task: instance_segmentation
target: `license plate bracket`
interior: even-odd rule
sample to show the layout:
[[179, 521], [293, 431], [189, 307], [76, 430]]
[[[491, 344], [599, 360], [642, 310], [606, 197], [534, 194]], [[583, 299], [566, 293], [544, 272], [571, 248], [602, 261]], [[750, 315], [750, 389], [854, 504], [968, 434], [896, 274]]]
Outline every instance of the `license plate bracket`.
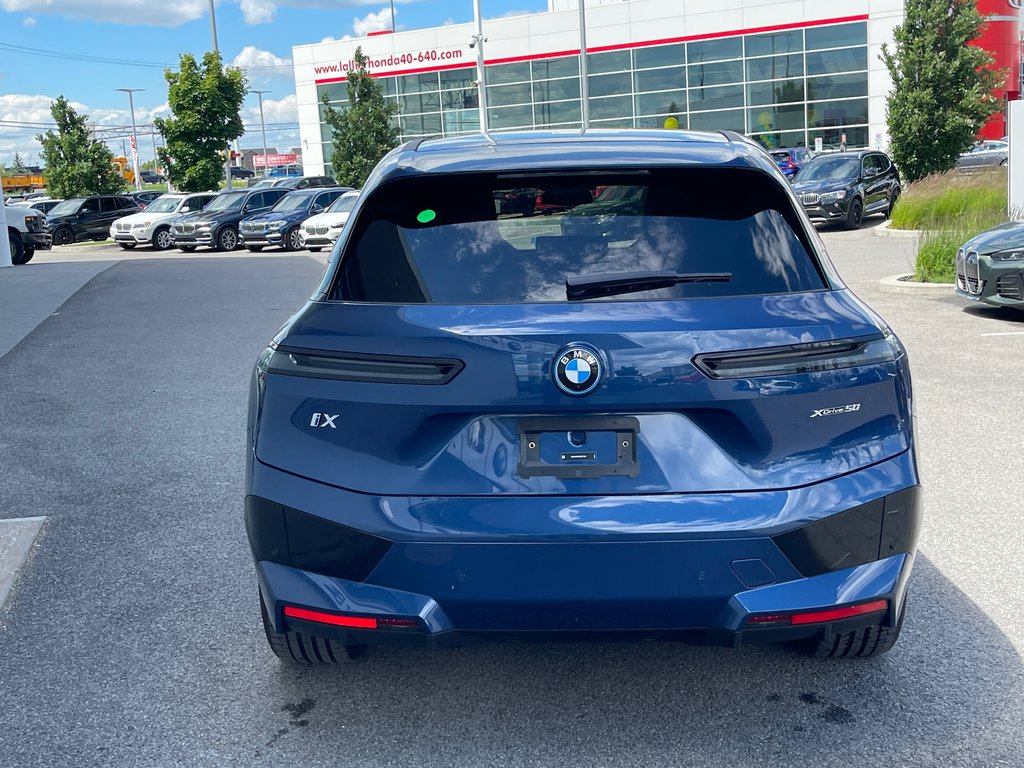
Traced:
[[[546, 417], [526, 418], [519, 421], [520, 458], [518, 469], [519, 476], [524, 478], [546, 476], [564, 479], [615, 476], [637, 477], [640, 471], [636, 448], [639, 422], [635, 417], [613, 416], [594, 416], [590, 417]], [[585, 438], [581, 445], [580, 437]]]

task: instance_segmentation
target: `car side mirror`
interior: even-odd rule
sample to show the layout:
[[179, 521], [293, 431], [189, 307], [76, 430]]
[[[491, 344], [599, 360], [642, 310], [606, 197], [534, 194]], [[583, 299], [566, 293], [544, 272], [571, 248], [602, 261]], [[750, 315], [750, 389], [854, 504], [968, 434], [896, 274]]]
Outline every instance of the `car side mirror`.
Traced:
[[312, 206], [311, 212], [315, 214], [318, 213], [322, 212], [325, 208], [321, 205], [317, 204]]
[[191, 211], [191, 208], [188, 206], [183, 206], [181, 209], [181, 213], [186, 213]]

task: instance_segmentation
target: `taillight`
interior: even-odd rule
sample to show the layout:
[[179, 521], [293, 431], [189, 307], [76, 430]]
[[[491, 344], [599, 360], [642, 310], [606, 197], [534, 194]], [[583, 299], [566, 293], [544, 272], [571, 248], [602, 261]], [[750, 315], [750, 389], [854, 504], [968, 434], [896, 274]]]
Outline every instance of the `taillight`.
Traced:
[[258, 370], [268, 373], [363, 382], [428, 385], [443, 385], [451, 381], [465, 367], [461, 360], [453, 359], [417, 357], [302, 350], [272, 345], [259, 357]]
[[794, 626], [829, 622], [888, 611], [888, 600], [880, 599], [864, 603], [827, 609], [818, 609], [785, 613], [757, 614], [749, 616], [746, 620], [746, 625], [752, 627], [785, 626]]
[[295, 619], [348, 628], [365, 629], [421, 629], [420, 619], [408, 617], [375, 616], [358, 616], [325, 612], [286, 605], [283, 612], [285, 617]]
[[736, 379], [800, 374], [863, 366], [896, 361], [904, 355], [903, 347], [895, 336], [887, 332], [878, 336], [862, 339], [833, 340], [760, 349], [699, 354], [693, 358], [694, 365], [707, 376], [714, 379]]

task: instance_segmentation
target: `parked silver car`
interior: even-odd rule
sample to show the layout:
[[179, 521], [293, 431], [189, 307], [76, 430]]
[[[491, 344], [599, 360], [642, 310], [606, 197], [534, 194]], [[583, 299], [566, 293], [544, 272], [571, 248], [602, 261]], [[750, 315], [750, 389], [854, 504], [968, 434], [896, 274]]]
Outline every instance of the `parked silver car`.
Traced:
[[1006, 166], [1008, 157], [1008, 142], [1000, 140], [985, 140], [977, 142], [969, 151], [962, 154], [956, 164], [956, 169], [972, 169], [976, 168]]

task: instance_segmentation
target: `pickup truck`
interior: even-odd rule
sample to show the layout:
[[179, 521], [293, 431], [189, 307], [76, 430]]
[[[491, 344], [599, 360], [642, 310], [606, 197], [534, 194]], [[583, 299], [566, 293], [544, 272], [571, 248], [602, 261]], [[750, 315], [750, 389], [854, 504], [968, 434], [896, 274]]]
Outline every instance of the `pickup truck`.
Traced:
[[46, 232], [44, 215], [38, 211], [21, 206], [5, 206], [5, 212], [12, 263], [16, 265], [25, 264], [31, 260], [35, 254], [36, 250], [50, 250], [52, 243], [51, 235]]

